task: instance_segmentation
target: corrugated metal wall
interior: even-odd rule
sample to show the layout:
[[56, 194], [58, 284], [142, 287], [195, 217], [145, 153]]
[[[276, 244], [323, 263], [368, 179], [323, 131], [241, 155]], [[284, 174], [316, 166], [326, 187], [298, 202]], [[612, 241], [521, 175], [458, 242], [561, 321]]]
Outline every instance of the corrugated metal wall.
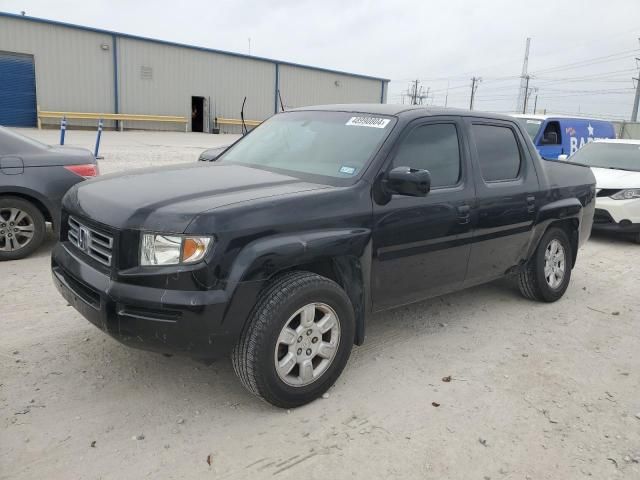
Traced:
[[60, 111], [61, 110], [87, 112], [113, 112], [114, 107], [113, 92], [113, 73], [112, 50], [102, 50], [101, 44], [111, 45], [112, 40], [110, 35], [103, 34], [4, 17], [0, 17], [0, 50], [10, 52], [29, 54], [34, 55], [36, 76], [36, 89], [38, 104], [42, 110]]
[[347, 75], [313, 70], [296, 66], [280, 65], [279, 71], [280, 81], [280, 89], [283, 102], [286, 108], [335, 103], [381, 103], [382, 81], [378, 80], [351, 76]]
[[[127, 38], [118, 38], [118, 49], [120, 111], [134, 114], [158, 114], [191, 116], [191, 96], [211, 97], [211, 116], [239, 118], [244, 96], [248, 96], [244, 113], [247, 119], [264, 120], [274, 113], [275, 65], [269, 62], [254, 60]], [[160, 129], [157, 123], [148, 125], [136, 122], [136, 127]], [[164, 128], [176, 129], [170, 123]]]
[[[243, 97], [247, 97], [245, 119], [264, 120], [275, 112], [276, 75], [285, 108], [328, 103], [381, 103], [381, 97], [386, 97], [382, 80], [329, 72], [302, 66], [279, 64], [268, 59], [250, 58], [104, 32], [17, 17], [0, 16], [0, 51], [30, 54], [35, 58], [37, 100], [41, 110], [111, 113], [115, 111], [114, 64], [114, 40], [115, 36], [118, 80], [119, 113], [170, 115], [191, 116], [191, 96], [210, 98], [212, 116], [239, 118]], [[133, 122], [124, 124], [128, 128], [180, 130], [184, 125]], [[73, 120], [70, 125], [96, 125], [94, 121]], [[226, 127], [227, 131], [240, 131], [235, 127]]]

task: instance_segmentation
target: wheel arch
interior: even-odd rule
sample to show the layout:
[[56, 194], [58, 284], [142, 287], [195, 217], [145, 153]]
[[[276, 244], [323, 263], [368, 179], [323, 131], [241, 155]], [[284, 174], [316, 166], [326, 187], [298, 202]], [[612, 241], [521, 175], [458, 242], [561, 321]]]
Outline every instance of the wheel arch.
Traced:
[[355, 345], [360, 345], [364, 342], [365, 330], [365, 320], [369, 309], [367, 308], [368, 296], [368, 289], [365, 285], [365, 278], [369, 277], [363, 273], [363, 266], [359, 258], [352, 256], [340, 256], [338, 257], [329, 257], [319, 258], [312, 262], [294, 265], [278, 273], [277, 276], [283, 273], [294, 271], [306, 271], [320, 275], [337, 283], [346, 293], [350, 300], [353, 307], [356, 325], [354, 341]]
[[[44, 200], [40, 198], [35, 192], [24, 190], [16, 191], [10, 190], [12, 191], [0, 191], [0, 198], [13, 197], [19, 198], [29, 202], [36, 206], [42, 214], [46, 221], [50, 222], [53, 224], [55, 223], [54, 219], [49, 207], [46, 204]], [[54, 228], [58, 227], [54, 224]]]
[[[366, 317], [370, 310], [369, 284], [371, 256], [371, 233], [369, 229], [357, 228], [355, 229], [325, 230], [269, 237], [255, 241], [245, 247], [235, 260], [227, 281], [227, 289], [233, 293], [228, 312], [233, 312], [234, 320], [246, 323], [247, 319], [237, 319], [238, 313], [243, 316], [253, 307], [260, 293], [276, 278], [287, 272], [296, 271], [306, 271], [320, 275], [336, 282], [347, 294], [353, 306], [356, 324], [354, 343], [360, 345], [364, 341]], [[250, 285], [256, 286], [250, 299], [238, 294], [239, 288], [245, 292]], [[247, 305], [248, 301], [252, 301], [252, 305]]]
[[543, 233], [543, 235], [551, 228], [555, 227], [560, 228], [565, 231], [569, 239], [571, 247], [572, 259], [571, 267], [574, 267], [577, 259], [577, 255], [579, 244], [580, 221], [576, 218], [567, 218], [565, 219], [559, 219], [551, 222]]
[[575, 265], [577, 258], [577, 253], [580, 242], [580, 226], [583, 213], [583, 207], [578, 198], [567, 198], [555, 201], [541, 207], [538, 213], [534, 230], [528, 252], [527, 259], [531, 258], [538, 246], [542, 238], [549, 228], [556, 227], [562, 228], [567, 234], [569, 238], [572, 252], [572, 266]]

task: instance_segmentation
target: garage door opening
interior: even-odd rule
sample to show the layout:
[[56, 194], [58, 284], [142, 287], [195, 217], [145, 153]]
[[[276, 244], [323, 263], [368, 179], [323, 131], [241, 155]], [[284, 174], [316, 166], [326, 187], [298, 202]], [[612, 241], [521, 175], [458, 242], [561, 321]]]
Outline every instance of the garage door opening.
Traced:
[[191, 130], [194, 132], [203, 132], [204, 122], [204, 97], [192, 96], [192, 119]]
[[35, 127], [37, 122], [36, 109], [36, 86], [34, 60], [34, 56], [0, 51], [0, 125], [20, 127]]

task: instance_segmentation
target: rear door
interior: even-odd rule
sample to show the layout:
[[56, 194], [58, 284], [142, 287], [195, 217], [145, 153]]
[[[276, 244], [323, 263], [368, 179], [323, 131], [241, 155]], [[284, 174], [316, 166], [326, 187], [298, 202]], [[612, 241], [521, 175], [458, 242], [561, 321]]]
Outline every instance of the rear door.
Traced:
[[470, 133], [470, 142], [476, 190], [476, 209], [474, 234], [465, 286], [482, 283], [500, 277], [525, 258], [537, 209], [539, 187], [537, 175], [520, 130], [512, 122], [496, 120], [467, 118], [467, 127]]
[[460, 288], [464, 280], [470, 250], [471, 232], [471, 209], [474, 198], [474, 187], [468, 151], [462, 120], [456, 117], [440, 117], [415, 121], [407, 127], [395, 146], [385, 170], [400, 166], [430, 170], [432, 180], [432, 189], [426, 197], [414, 197], [394, 195], [386, 205], [374, 204], [374, 219], [372, 279], [373, 307], [377, 310], [405, 304]]

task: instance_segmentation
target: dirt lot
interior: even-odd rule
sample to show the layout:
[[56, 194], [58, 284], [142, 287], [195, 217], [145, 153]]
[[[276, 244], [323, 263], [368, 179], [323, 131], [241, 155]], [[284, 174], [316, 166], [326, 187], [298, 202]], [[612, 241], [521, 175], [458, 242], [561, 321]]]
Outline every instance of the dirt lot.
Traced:
[[[502, 281], [375, 316], [370, 323], [365, 346], [354, 349], [351, 360], [329, 397], [292, 411], [278, 410], [248, 395], [235, 378], [230, 363], [224, 360], [207, 367], [184, 358], [166, 357], [127, 348], [101, 333], [66, 304], [52, 286], [48, 266], [52, 236], [37, 254], [25, 260], [0, 264], [0, 478], [68, 479], [123, 478], [281, 478], [526, 479], [640, 479], [640, 247], [616, 238], [594, 237], [581, 252], [567, 295], [556, 304], [539, 304], [524, 300], [509, 282]], [[198, 134], [154, 134], [129, 132], [105, 134], [103, 173], [143, 165], [193, 160], [201, 150], [230, 138]], [[70, 131], [69, 142], [91, 147], [93, 133]], [[54, 142], [57, 132], [29, 132]]]

